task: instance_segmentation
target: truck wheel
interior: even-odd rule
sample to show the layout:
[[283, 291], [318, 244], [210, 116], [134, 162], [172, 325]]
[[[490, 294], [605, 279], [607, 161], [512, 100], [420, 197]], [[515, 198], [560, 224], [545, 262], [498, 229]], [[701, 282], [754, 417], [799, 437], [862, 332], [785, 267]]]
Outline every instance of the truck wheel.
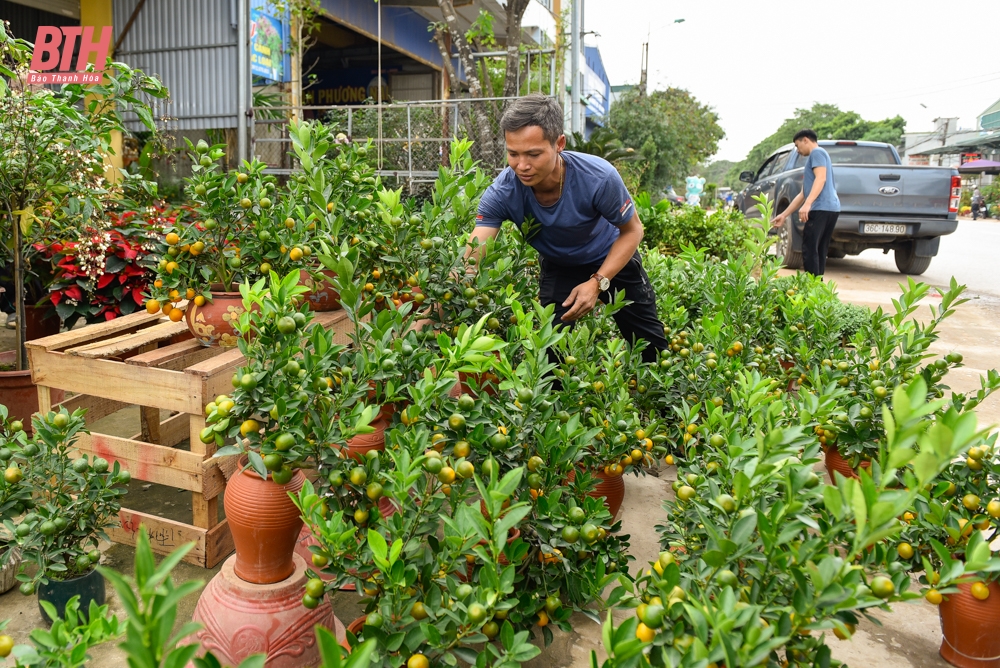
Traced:
[[928, 269], [932, 259], [931, 257], [924, 257], [915, 255], [914, 250], [914, 244], [910, 243], [894, 250], [894, 257], [897, 268], [901, 273], [911, 275], [919, 275], [923, 273]]
[[802, 252], [793, 250], [793, 236], [794, 232], [790, 217], [780, 229], [778, 236], [778, 241], [775, 246], [777, 256], [782, 259], [784, 266], [790, 269], [799, 269], [803, 267]]

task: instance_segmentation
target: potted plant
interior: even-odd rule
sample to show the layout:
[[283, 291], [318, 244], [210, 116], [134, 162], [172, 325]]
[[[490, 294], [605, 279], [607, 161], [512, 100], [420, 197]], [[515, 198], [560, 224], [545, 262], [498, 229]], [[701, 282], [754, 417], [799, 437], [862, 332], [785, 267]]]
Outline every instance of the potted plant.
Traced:
[[155, 186], [134, 175], [125, 174], [123, 184], [124, 196], [103, 217], [83, 226], [68, 226], [59, 235], [46, 242], [35, 242], [34, 248], [53, 265], [54, 274], [47, 287], [47, 301], [55, 316], [70, 330], [80, 322], [93, 323], [106, 321], [141, 310], [145, 302], [145, 294], [154, 278], [158, 245], [166, 227], [174, 223], [179, 212], [162, 202], [151, 201], [146, 189], [155, 190]]
[[[275, 270], [282, 276], [292, 269], [304, 267], [313, 252], [311, 241], [314, 224], [292, 201], [282, 197], [272, 176], [264, 174], [265, 164], [256, 160], [246, 164], [242, 170], [225, 174], [217, 163], [225, 154], [225, 144], [211, 146], [200, 140], [197, 145], [190, 144], [194, 175], [187, 180], [195, 214], [186, 220], [179, 219], [163, 238], [163, 254], [157, 266], [157, 277], [146, 305], [150, 313], [162, 312], [176, 322], [185, 317], [192, 334], [204, 345], [236, 346], [238, 335], [234, 326], [242, 312], [242, 298], [236, 287], [245, 282], [253, 282]], [[186, 310], [177, 308], [185, 299], [188, 303]]]
[[[883, 448], [872, 467], [873, 476], [861, 471], [861, 480], [838, 477], [837, 487], [824, 487], [813, 469], [821, 450], [807, 427], [835, 409], [842, 392], [784, 400], [761, 393], [770, 381], [747, 378], [734, 397], [741, 413], [712, 409], [706, 426], [724, 435], [726, 444], [706, 454], [707, 461], [682, 469], [685, 483], [677, 491], [677, 498], [666, 503], [670, 520], [660, 528], [664, 552], [636, 579], [637, 593], [628, 584], [611, 596], [636, 609], [636, 616], [615, 629], [609, 617], [604, 637], [609, 656], [606, 667], [633, 665], [648, 666], [716, 664], [735, 665], [781, 664], [826, 665], [831, 655], [823, 631], [831, 629], [838, 638], [847, 639], [864, 610], [919, 596], [908, 588], [911, 579], [885, 540], [901, 531], [898, 518], [956, 457], [987, 435], [975, 428], [974, 417], [955, 410], [930, 418], [943, 402], [927, 402], [927, 387], [919, 377], [895, 391], [893, 416], [896, 429], [886, 434]], [[922, 437], [935, 421], [941, 424], [933, 438]], [[756, 464], [748, 476], [746, 463]], [[721, 464], [709, 471], [708, 461]]]
[[655, 461], [653, 436], [657, 428], [657, 421], [644, 424], [635, 408], [628, 380], [641, 362], [641, 351], [631, 347], [619, 338], [606, 340], [603, 334], [610, 325], [610, 316], [618, 303], [605, 308], [592, 325], [580, 324], [561, 341], [559, 346], [560, 364], [554, 372], [560, 380], [562, 388], [557, 394], [561, 405], [568, 413], [579, 410], [581, 422], [592, 430], [592, 441], [581, 450], [580, 468], [599, 481], [592, 494], [605, 497], [611, 516], [617, 515], [623, 501], [625, 492], [624, 473], [641, 474], [643, 465], [650, 465]]
[[[507, 534], [528, 511], [526, 504], [512, 504], [503, 516], [490, 523], [470, 501], [482, 492], [499, 505], [510, 498], [524, 472], [521, 468], [500, 479], [490, 465], [489, 483], [452, 457], [439, 455], [431, 446], [431, 430], [422, 425], [396, 432], [398, 447], [370, 457], [364, 466], [357, 466], [342, 484], [364, 486], [369, 499], [383, 492], [406, 502], [391, 516], [356, 509], [352, 515], [338, 505], [337, 497], [317, 493], [308, 483], [295, 500], [319, 544], [311, 548], [315, 564], [333, 579], [325, 584], [317, 575], [307, 583], [303, 604], [313, 608], [327, 591], [350, 579], [365, 594], [365, 616], [348, 627], [348, 643], [374, 640], [376, 648], [370, 665], [417, 668], [441, 661], [452, 663], [458, 660], [494, 667], [527, 660], [540, 653], [529, 641], [529, 631], [516, 632], [507, 617], [517, 600], [514, 596], [515, 565], [498, 563], [505, 549], [513, 561], [524, 547], [507, 547]], [[424, 380], [414, 390], [415, 394], [445, 396], [454, 379]], [[470, 556], [481, 563], [475, 584], [468, 582], [467, 562]], [[366, 481], [361, 479], [361, 471], [375, 474]]]
[[[929, 285], [912, 283], [905, 287], [891, 315], [876, 311], [870, 324], [863, 325], [854, 338], [852, 348], [838, 347], [839, 330], [829, 337], [827, 345], [801, 346], [797, 365], [804, 370], [800, 378], [801, 387], [809, 391], [817, 391], [834, 382], [849, 394], [841, 410], [831, 415], [827, 421], [815, 426], [814, 430], [825, 451], [827, 468], [832, 477], [834, 470], [847, 477], [856, 476], [858, 467], [867, 467], [878, 453], [884, 429], [882, 407], [893, 394], [894, 388], [919, 375], [924, 379], [930, 398], [942, 397], [946, 388], [942, 382], [949, 370], [962, 365], [962, 355], [954, 352], [926, 364], [929, 346], [938, 339], [938, 328], [964, 300], [960, 297], [965, 288], [954, 283], [942, 294], [941, 305], [932, 309], [932, 320], [919, 324], [913, 317], [919, 302], [928, 293]], [[1000, 385], [993, 381], [987, 389], [986, 396]]]
[[[110, 62], [104, 71], [103, 83], [95, 85], [70, 84], [55, 90], [25, 83], [32, 56], [32, 44], [9, 35], [5, 26], [0, 26], [0, 234], [9, 239], [13, 257], [13, 282], [18, 334], [14, 370], [0, 373], [0, 381], [10, 389], [0, 391], [0, 400], [23, 422], [38, 408], [23, 345], [26, 338], [26, 281], [28, 244], [33, 227], [42, 223], [51, 212], [64, 206], [73, 206], [83, 221], [100, 215], [108, 184], [104, 163], [115, 132], [125, 132], [124, 115], [131, 111], [151, 130], [155, 130], [147, 99], [166, 96], [166, 91], [158, 81], [121, 63]], [[15, 405], [13, 392], [21, 395]]]
[[74, 445], [78, 435], [86, 429], [82, 408], [70, 415], [64, 408], [57, 412], [34, 416], [34, 438], [10, 450], [25, 461], [24, 480], [32, 491], [34, 507], [18, 521], [7, 519], [3, 524], [16, 539], [25, 563], [37, 566], [34, 575], [20, 574], [21, 592], [26, 595], [37, 592], [39, 602], [48, 601], [61, 611], [72, 596], [79, 595], [81, 609], [89, 609], [90, 600], [102, 606], [105, 599], [105, 582], [94, 568], [100, 559], [99, 539], [108, 540], [104, 529], [117, 524], [121, 497], [125, 494], [130, 475], [116, 462], [112, 465], [103, 458], [84, 455], [77, 457]]
[[[297, 270], [280, 279], [272, 271], [267, 288], [264, 280], [240, 286], [244, 307], [237, 326], [247, 336], [239, 338], [239, 346], [248, 363], [234, 374], [232, 396], [220, 396], [206, 407], [207, 425], [200, 438], [221, 445], [215, 456], [243, 455], [239, 471], [227, 485], [228, 515], [237, 551], [236, 574], [247, 581], [265, 583], [281, 581], [294, 571], [292, 556], [302, 523], [287, 494], [299, 490], [305, 479], [302, 468], [315, 468], [323, 452], [367, 426], [374, 413], [357, 402], [365, 392], [349, 378], [334, 382], [334, 373], [339, 371], [347, 347], [333, 344], [333, 333], [311, 323], [312, 315], [302, 296], [308, 289], [301, 285]], [[351, 417], [350, 427], [341, 427]], [[237, 444], [224, 446], [232, 438]]]
[[[895, 546], [900, 559], [913, 572], [922, 572], [920, 579], [925, 600], [939, 607], [943, 637], [940, 653], [951, 664], [970, 668], [990, 664], [1000, 652], [994, 631], [1000, 615], [1000, 558], [992, 556], [990, 545], [1000, 532], [1000, 499], [995, 498], [1000, 469], [996, 459], [996, 434], [991, 434], [969, 448], [964, 459], [952, 462], [932, 485], [921, 489], [912, 508], [902, 517], [906, 525]], [[960, 398], [957, 407], [947, 407], [953, 410], [963, 410]]]
[[[24, 480], [24, 472], [28, 457], [33, 456], [37, 447], [33, 444], [28, 448], [28, 438], [21, 422], [17, 420], [8, 420], [7, 407], [0, 405], [0, 465], [4, 470], [3, 479], [0, 483], [0, 516], [4, 524], [14, 521], [35, 506], [32, 490], [28, 482]], [[8, 532], [2, 539], [2, 547], [0, 553], [0, 593], [5, 593], [17, 584], [17, 576], [22, 561], [15, 535]]]
[[[306, 223], [305, 227], [318, 240], [330, 240], [338, 246], [342, 233], [351, 246], [363, 251], [368, 250], [369, 221], [374, 222], [370, 214], [377, 182], [374, 169], [368, 162], [367, 155], [372, 146], [359, 146], [343, 140], [343, 135], [336, 135], [333, 126], [314, 121], [293, 120], [289, 129], [293, 154], [303, 171], [290, 179], [288, 186], [290, 201], [295, 202], [300, 216]], [[302, 269], [302, 280], [310, 290], [305, 296], [314, 312], [340, 308], [339, 295], [331, 283], [336, 272], [324, 267], [314, 255]]]

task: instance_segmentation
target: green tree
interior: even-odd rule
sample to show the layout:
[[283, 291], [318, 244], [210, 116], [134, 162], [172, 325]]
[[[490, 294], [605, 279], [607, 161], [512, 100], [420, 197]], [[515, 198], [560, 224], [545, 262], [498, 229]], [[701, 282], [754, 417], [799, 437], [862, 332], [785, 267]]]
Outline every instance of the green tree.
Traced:
[[726, 177], [736, 163], [729, 160], [715, 160], [707, 163], [695, 169], [695, 171], [706, 179], [706, 183], [717, 183], [724, 186], [732, 186], [726, 182]]
[[642, 174], [641, 188], [656, 192], [672, 184], [679, 184], [683, 178], [691, 173], [694, 167], [715, 153], [719, 141], [726, 135], [718, 122], [718, 115], [709, 107], [701, 103], [686, 90], [672, 88], [643, 95], [637, 90], [629, 91], [611, 106], [608, 124], [617, 134], [624, 146], [637, 147], [647, 162], [648, 169]]
[[834, 105], [817, 103], [810, 109], [796, 109], [792, 118], [786, 119], [776, 131], [753, 147], [745, 159], [733, 166], [726, 178], [727, 185], [734, 185], [739, 183], [739, 173], [745, 170], [756, 171], [771, 153], [780, 147], [791, 142], [794, 135], [797, 131], [804, 128], [820, 126], [831, 121], [842, 112]]

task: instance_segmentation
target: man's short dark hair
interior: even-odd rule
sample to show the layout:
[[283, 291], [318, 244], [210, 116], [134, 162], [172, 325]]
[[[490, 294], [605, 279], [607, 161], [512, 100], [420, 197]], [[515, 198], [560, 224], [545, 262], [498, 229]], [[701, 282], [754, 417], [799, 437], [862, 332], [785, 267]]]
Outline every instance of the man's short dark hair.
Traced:
[[529, 126], [537, 126], [542, 129], [544, 138], [554, 144], [563, 133], [564, 121], [562, 108], [555, 99], [539, 93], [531, 93], [514, 101], [502, 117], [500, 125], [504, 132], [513, 132]]
[[796, 133], [793, 138], [793, 142], [802, 139], [808, 139], [813, 142], [817, 142], [818, 138], [817, 134], [811, 129], [803, 129]]

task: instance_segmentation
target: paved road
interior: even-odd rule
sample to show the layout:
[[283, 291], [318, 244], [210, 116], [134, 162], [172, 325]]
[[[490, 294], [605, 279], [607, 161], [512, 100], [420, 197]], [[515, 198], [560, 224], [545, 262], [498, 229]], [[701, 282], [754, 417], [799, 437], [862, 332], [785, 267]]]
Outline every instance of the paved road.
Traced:
[[[953, 275], [962, 284], [967, 285], [969, 294], [990, 296], [1000, 298], [1000, 278], [996, 271], [997, 263], [996, 258], [1000, 248], [1000, 221], [973, 221], [962, 219], [955, 234], [942, 237], [939, 254], [933, 259], [929, 268], [919, 279], [924, 282], [937, 286], [947, 285]], [[829, 260], [827, 269], [831, 272], [873, 276], [893, 275], [902, 279], [896, 268], [892, 253], [884, 255], [878, 248], [839, 260]]]

